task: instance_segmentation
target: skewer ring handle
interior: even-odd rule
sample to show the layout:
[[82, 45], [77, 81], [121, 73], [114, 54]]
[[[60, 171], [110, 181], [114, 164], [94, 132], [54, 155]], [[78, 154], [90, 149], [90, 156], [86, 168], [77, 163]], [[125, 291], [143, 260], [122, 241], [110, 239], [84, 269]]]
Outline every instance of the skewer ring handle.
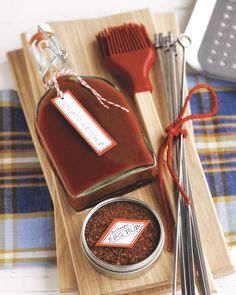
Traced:
[[178, 38], [178, 43], [185, 49], [190, 47], [192, 42], [190, 37], [185, 34], [180, 34]]

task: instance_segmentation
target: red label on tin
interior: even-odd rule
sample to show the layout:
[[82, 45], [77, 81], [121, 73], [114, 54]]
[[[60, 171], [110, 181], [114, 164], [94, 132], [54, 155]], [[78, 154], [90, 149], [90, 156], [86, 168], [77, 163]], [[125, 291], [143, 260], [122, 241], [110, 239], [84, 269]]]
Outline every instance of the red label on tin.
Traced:
[[121, 219], [114, 219], [107, 229], [103, 234], [96, 244], [96, 246], [121, 247], [126, 248], [132, 248], [144, 230], [150, 222], [150, 220], [143, 220]]
[[52, 102], [59, 111], [63, 116], [75, 129], [83, 138], [96, 153], [100, 156], [109, 150], [117, 144], [113, 138], [108, 134], [83, 106], [73, 95], [69, 90], [64, 92], [63, 99], [59, 97], [53, 98]]

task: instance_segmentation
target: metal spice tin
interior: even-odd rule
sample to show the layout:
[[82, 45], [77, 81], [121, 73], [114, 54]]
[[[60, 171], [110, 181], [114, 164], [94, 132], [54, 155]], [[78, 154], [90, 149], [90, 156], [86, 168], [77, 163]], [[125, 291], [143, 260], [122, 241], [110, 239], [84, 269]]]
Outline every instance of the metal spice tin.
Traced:
[[[107, 276], [112, 278], [123, 279], [133, 278], [139, 276], [150, 268], [161, 253], [164, 243], [165, 236], [162, 222], [157, 212], [149, 207], [146, 203], [136, 199], [125, 197], [119, 197], [106, 200], [100, 203], [91, 210], [86, 217], [84, 221], [81, 233], [81, 243], [83, 251], [85, 255], [89, 262], [93, 265], [95, 269]], [[154, 217], [159, 227], [160, 236], [156, 247], [152, 253], [148, 257], [141, 261], [137, 263], [126, 265], [117, 265], [108, 263], [103, 261], [93, 254], [88, 245], [86, 239], [85, 232], [88, 222], [92, 216], [95, 212], [103, 207], [108, 204], [114, 203], [115, 202], [128, 202], [137, 204], [143, 207], [149, 211]]]

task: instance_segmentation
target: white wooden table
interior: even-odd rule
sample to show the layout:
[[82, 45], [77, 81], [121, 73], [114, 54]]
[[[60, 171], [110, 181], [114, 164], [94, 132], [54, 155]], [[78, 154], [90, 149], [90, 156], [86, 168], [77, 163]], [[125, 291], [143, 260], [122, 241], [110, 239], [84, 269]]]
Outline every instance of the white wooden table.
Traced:
[[[65, 0], [40, 0], [36, 1], [28, 0], [9, 0], [5, 1], [1, 1], [0, 18], [0, 89], [15, 88], [9, 69], [6, 62], [6, 52], [21, 47], [19, 36], [21, 32], [29, 30], [32, 25], [43, 22], [61, 20], [97, 17], [137, 9], [149, 7], [152, 12], [160, 13], [163, 12], [176, 12], [179, 19], [181, 30], [183, 31], [191, 13], [195, 0], [137, 0], [133, 1], [121, 0]], [[22, 294], [54, 295], [59, 294], [58, 289], [58, 282], [56, 266], [52, 267], [16, 267], [9, 269], [0, 269], [0, 293], [5, 295]], [[220, 295], [231, 295], [236, 294], [236, 274], [215, 280]], [[229, 249], [233, 260], [236, 266], [236, 247]], [[77, 293], [66, 293], [70, 295]]]

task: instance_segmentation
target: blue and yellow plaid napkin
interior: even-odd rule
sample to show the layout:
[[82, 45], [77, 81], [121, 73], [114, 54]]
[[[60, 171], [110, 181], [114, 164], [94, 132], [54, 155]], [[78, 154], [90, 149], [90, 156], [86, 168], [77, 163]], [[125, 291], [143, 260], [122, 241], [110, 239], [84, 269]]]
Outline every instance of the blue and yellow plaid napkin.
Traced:
[[[56, 259], [53, 214], [53, 207], [34, 148], [24, 117], [16, 92], [9, 90], [0, 92], [0, 263], [1, 267], [16, 264], [49, 263]], [[219, 104], [219, 113], [211, 119], [198, 120], [193, 122], [197, 148], [210, 188], [222, 227], [229, 245], [236, 245], [236, 124], [236, 84], [207, 78], [202, 76], [188, 75], [188, 83], [190, 88], [199, 82], [208, 83], [214, 87], [218, 94]], [[193, 113], [208, 111], [210, 101], [207, 93], [202, 92], [194, 95], [190, 105]]]
[[[211, 85], [217, 93], [219, 104], [219, 110], [216, 116], [209, 119], [205, 119], [193, 121], [196, 145], [201, 161], [213, 198], [220, 222], [224, 232], [228, 245], [236, 245], [236, 158], [236, 84], [230, 82], [222, 81], [202, 76], [188, 75], [188, 86], [191, 88], [198, 83], [206, 83]], [[209, 111], [211, 101], [208, 93], [199, 93], [193, 96], [191, 103], [191, 107], [192, 113], [201, 113]]]
[[54, 227], [53, 216], [53, 207], [33, 144], [16, 91], [7, 90], [0, 92], [0, 266], [9, 266], [13, 264], [36, 263], [49, 262], [55, 259], [56, 255], [55, 250]]

